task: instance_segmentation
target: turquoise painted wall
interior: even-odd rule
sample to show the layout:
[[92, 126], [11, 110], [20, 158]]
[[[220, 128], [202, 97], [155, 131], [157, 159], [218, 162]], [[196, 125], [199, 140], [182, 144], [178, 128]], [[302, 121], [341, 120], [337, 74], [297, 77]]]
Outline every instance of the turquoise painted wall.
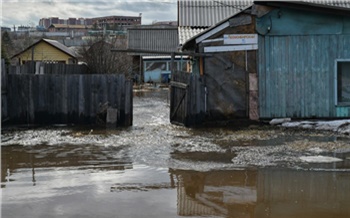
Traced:
[[[350, 43], [349, 24], [350, 17], [331, 16], [314, 13], [309, 13], [284, 9], [281, 16], [278, 18], [278, 9], [267, 15], [257, 21], [259, 36], [258, 64], [259, 80], [259, 110], [261, 118], [287, 117], [300, 118], [306, 118], [317, 117], [321, 118], [338, 117], [349, 117], [350, 107], [336, 107], [335, 102], [335, 89], [334, 85], [335, 65], [335, 59], [350, 59]], [[266, 24], [270, 22], [270, 18], [273, 25], [269, 33], [266, 34], [261, 32]]]
[[264, 35], [300, 35], [333, 34], [345, 34], [350, 33], [350, 17], [341, 16], [324, 14], [313, 12], [307, 12], [299, 10], [280, 8], [282, 9], [276, 9], [272, 11], [266, 15], [260, 18], [256, 18], [256, 29], [259, 34]]

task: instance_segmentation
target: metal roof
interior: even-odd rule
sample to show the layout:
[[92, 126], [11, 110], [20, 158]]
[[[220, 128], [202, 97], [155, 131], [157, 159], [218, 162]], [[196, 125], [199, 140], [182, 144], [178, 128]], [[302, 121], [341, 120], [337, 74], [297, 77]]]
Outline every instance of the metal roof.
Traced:
[[73, 57], [77, 57], [76, 56], [73, 51], [72, 52], [69, 48], [55, 40], [45, 39], [41, 39], [44, 41], [60, 50], [69, 55]]
[[128, 44], [127, 48], [130, 49], [148, 50], [155, 51], [163, 51], [174, 52], [178, 50], [179, 43], [178, 32], [177, 27], [159, 27], [161, 26], [151, 27], [144, 26], [137, 28], [128, 28]]
[[350, 16], [350, 2], [331, 0], [314, 0], [292, 1], [270, 1], [258, 0], [253, 2], [256, 4], [260, 4], [275, 7], [287, 7], [300, 10], [315, 11], [331, 14], [338, 15]]
[[[332, 13], [330, 12], [339, 14], [341, 11], [343, 15], [344, 14], [349, 15], [350, 1], [342, 0], [305, 0], [301, 1], [277, 1], [273, 2], [269, 1], [253, 1], [257, 4], [262, 3], [269, 3], [272, 5], [277, 5], [285, 3], [287, 3], [291, 5], [295, 5], [298, 7], [302, 7], [305, 9], [306, 6], [317, 8], [322, 8], [326, 9], [327, 12]], [[187, 34], [188, 38], [187, 38], [183, 36], [183, 38], [181, 42], [182, 48], [180, 49], [188, 49], [191, 45], [191, 44], [195, 43], [195, 39], [208, 32], [212, 30], [218, 26], [226, 22], [231, 18], [243, 11], [240, 10], [228, 17], [222, 20], [216, 24], [208, 28], [203, 28], [201, 29], [202, 31], [192, 35], [191, 34]], [[190, 27], [186, 27], [190, 30], [188, 31], [194, 31]], [[250, 8], [249, 6], [244, 8], [242, 9], [244, 10]], [[187, 29], [185, 27], [179, 27], [179, 28], [183, 29]], [[179, 34], [180, 34], [180, 30], [179, 30]]]
[[[214, 25], [220, 21], [240, 11], [241, 9], [253, 4], [254, 1], [250, 0], [178, 0], [178, 26], [183, 27], [183, 26], [198, 27], [209, 27]], [[302, 2], [306, 2], [318, 4], [322, 4], [332, 6], [350, 8], [350, 0], [302, 0]]]
[[69, 49], [69, 48], [55, 40], [46, 39], [42, 38], [44, 39], [39, 40], [35, 43], [29, 46], [29, 47], [22, 51], [14, 55], [12, 58], [16, 57], [21, 54], [25, 52], [41, 42], [45, 42], [58, 49], [70, 56], [74, 58], [76, 58], [76, 56], [73, 51]]
[[202, 27], [209, 27], [230, 16], [238, 12], [243, 8], [247, 7], [254, 2], [250, 0], [215, 0], [217, 1], [211, 0], [178, 0], [178, 20], [179, 26]]
[[88, 29], [92, 28], [92, 25], [75, 25], [59, 24], [52, 24], [48, 27], [51, 28], [60, 28], [75, 29]]
[[201, 27], [197, 27], [199, 28], [193, 27], [178, 27], [179, 39], [179, 43], [180, 45], [184, 44], [187, 40], [200, 33], [204, 31], [209, 28]]
[[333, 6], [339, 7], [350, 8], [350, 1], [348, 0], [303, 0], [304, 2], [308, 2], [318, 4], [323, 4]]

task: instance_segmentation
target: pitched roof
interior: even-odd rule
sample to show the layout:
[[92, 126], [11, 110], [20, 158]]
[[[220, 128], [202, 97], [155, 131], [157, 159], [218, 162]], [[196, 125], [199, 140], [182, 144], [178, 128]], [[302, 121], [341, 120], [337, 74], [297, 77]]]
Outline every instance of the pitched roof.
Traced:
[[178, 0], [178, 21], [179, 43], [181, 45], [185, 43], [189, 39], [212, 26], [216, 24], [224, 19], [233, 15], [240, 11], [244, 8], [252, 4], [254, 2], [251, 0], [216, 0], [218, 1], [210, 0]]
[[69, 48], [55, 40], [45, 39], [43, 38], [22, 51], [17, 54], [15, 54], [12, 58], [16, 57], [30, 49], [34, 46], [40, 43], [40, 42], [44, 42], [56, 48], [70, 56], [74, 58], [76, 58], [76, 56]]
[[[313, 0], [291, 1], [269, 1], [255, 0], [254, 4], [261, 4], [275, 6], [285, 6], [297, 8], [303, 10], [307, 10], [318, 9], [325, 13], [332, 13], [345, 15], [350, 16], [350, 3], [346, 0]], [[225, 23], [230, 19], [236, 16], [246, 9], [250, 8], [253, 4], [249, 6], [241, 10], [222, 20], [216, 24], [195, 35], [193, 35], [182, 43], [182, 49], [185, 50], [191, 47], [195, 43], [196, 39], [205, 35], [209, 33]]]
[[[251, 8], [253, 6], [251, 5], [249, 6], [242, 9], [242, 10], [235, 13], [229, 17], [226, 17], [228, 18], [222, 20], [215, 25], [195, 35], [190, 38], [183, 44], [181, 49], [184, 50], [185, 50], [192, 46], [196, 43], [196, 39], [197, 39], [202, 36], [203, 40], [206, 39], [205, 35], [210, 35], [213, 33], [211, 32], [215, 32], [215, 33], [229, 26], [229, 22], [228, 24], [229, 19], [230, 19], [245, 11], [246, 10]], [[209, 37], [211, 36], [207, 36]]]
[[204, 27], [209, 27], [230, 16], [240, 11], [247, 6], [252, 4], [254, 2], [250, 0], [216, 0], [218, 1], [210, 0], [178, 0], [178, 18], [179, 26]]
[[328, 0], [314, 0], [292, 1], [268, 1], [258, 0], [253, 2], [255, 3], [253, 4], [268, 5], [266, 6], [281, 7], [294, 8], [294, 9], [310, 11], [315, 11], [323, 13], [334, 14], [339, 15], [350, 16], [350, 3], [342, 3], [342, 1]]
[[93, 27], [90, 25], [75, 25], [59, 24], [52, 24], [47, 28], [52, 28], [52, 27], [56, 28], [60, 28], [75, 29], [88, 29]]
[[195, 28], [189, 27], [178, 27], [179, 40], [179, 44], [182, 45], [189, 39], [198, 34], [204, 31], [209, 28], [199, 27], [193, 27]]
[[308, 2], [318, 4], [328, 5], [331, 6], [347, 8], [350, 8], [350, 1], [348, 0], [303, 0], [303, 2]]

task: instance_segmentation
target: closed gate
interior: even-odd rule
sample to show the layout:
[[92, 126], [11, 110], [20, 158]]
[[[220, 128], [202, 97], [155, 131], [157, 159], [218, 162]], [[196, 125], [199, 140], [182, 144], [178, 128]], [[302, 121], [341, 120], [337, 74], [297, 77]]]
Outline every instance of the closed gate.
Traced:
[[184, 72], [176, 72], [172, 74], [171, 88], [170, 93], [171, 93], [170, 102], [170, 119], [171, 123], [179, 125], [190, 126], [201, 124], [205, 115], [205, 89], [203, 79], [200, 75], [195, 75], [190, 73]]

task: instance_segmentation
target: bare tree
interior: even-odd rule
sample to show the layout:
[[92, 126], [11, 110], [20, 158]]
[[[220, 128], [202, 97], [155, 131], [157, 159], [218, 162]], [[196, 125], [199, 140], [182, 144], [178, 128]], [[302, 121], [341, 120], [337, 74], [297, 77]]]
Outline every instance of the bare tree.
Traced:
[[86, 45], [81, 48], [79, 52], [83, 60], [89, 68], [91, 73], [102, 74], [123, 74], [127, 77], [131, 77], [132, 67], [132, 58], [125, 53], [110, 52], [112, 48], [125, 49], [126, 47], [126, 37], [120, 37], [111, 39], [106, 37], [95, 37], [87, 41]]

